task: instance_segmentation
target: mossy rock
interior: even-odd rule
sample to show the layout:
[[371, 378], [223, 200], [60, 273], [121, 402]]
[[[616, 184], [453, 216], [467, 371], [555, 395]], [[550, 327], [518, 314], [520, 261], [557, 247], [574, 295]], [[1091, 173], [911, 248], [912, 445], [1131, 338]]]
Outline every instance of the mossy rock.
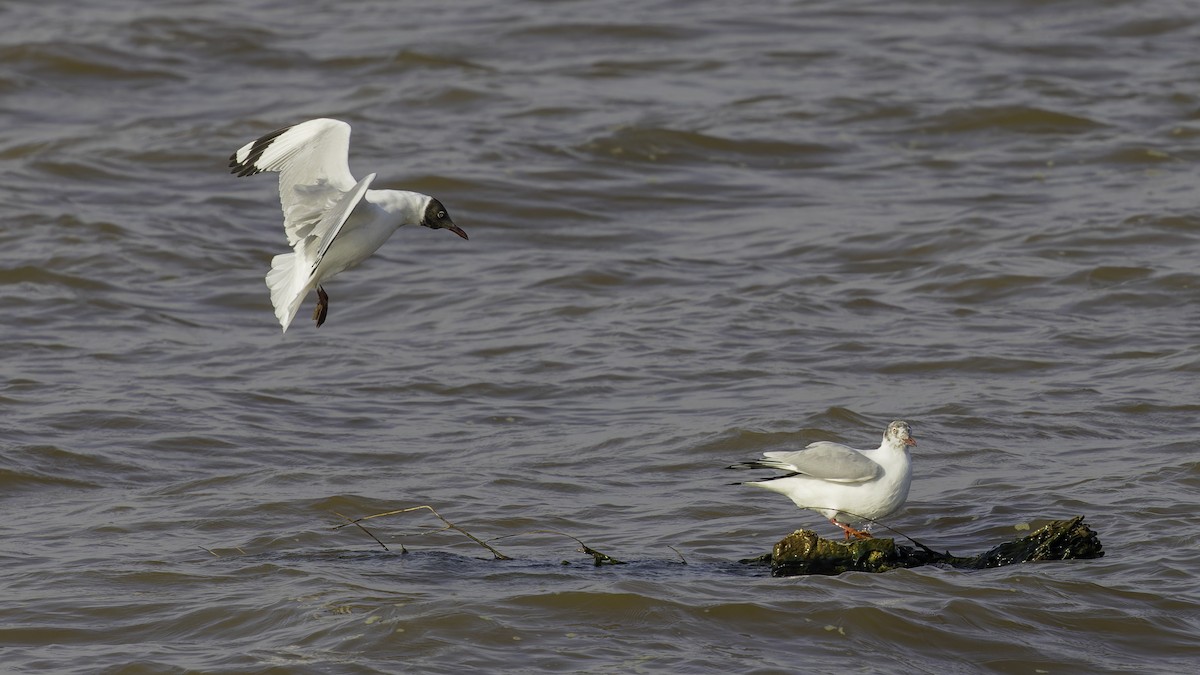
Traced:
[[1104, 556], [1102, 546], [1096, 533], [1083, 523], [1083, 515], [1069, 520], [1052, 522], [1027, 536], [1002, 544], [974, 557], [960, 557], [947, 553], [939, 553], [923, 546], [915, 548], [895, 544], [894, 539], [876, 538], [846, 542], [827, 540], [808, 530], [798, 530], [786, 536], [775, 545], [772, 553], [740, 561], [746, 564], [770, 565], [772, 576], [821, 575], [834, 575], [849, 571], [882, 572], [931, 564], [940, 564], [962, 569], [981, 569], [1026, 562], [1096, 558]]

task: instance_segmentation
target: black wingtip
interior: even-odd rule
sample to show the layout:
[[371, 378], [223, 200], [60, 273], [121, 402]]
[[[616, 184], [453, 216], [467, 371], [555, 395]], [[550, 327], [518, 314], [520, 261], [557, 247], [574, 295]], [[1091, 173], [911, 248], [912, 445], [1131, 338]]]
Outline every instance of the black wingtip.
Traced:
[[257, 173], [263, 173], [263, 170], [253, 165], [263, 153], [253, 154], [247, 156], [245, 161], [238, 162], [238, 153], [234, 153], [233, 155], [229, 155], [229, 172], [235, 175], [239, 178], [244, 178], [248, 175], [253, 175]]
[[261, 173], [262, 169], [258, 168], [256, 164], [266, 150], [276, 138], [296, 125], [290, 125], [271, 132], [259, 138], [252, 144], [244, 161], [238, 161], [236, 152], [231, 155], [229, 165], [231, 169], [230, 173], [243, 177]]

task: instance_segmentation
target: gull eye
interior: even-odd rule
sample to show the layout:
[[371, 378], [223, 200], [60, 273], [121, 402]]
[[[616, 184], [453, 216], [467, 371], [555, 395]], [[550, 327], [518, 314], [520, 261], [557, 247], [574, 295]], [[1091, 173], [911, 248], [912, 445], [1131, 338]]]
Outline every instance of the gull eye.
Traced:
[[443, 210], [444, 211], [440, 211], [436, 214], [438, 219], [442, 219], [447, 216], [446, 212]]

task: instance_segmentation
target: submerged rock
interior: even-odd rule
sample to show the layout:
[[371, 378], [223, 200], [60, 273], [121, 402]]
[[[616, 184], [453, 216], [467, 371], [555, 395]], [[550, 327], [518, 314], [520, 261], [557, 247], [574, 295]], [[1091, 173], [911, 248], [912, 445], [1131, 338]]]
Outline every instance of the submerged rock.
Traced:
[[941, 564], [964, 569], [981, 569], [1026, 562], [1098, 558], [1103, 556], [1102, 546], [1095, 532], [1083, 523], [1083, 515], [1070, 520], [1053, 522], [1026, 536], [997, 546], [977, 556], [961, 557], [935, 551], [920, 545], [915, 548], [896, 544], [893, 539], [877, 538], [848, 542], [825, 540], [810, 530], [797, 530], [778, 542], [770, 554], [740, 561], [745, 564], [770, 565], [772, 576], [791, 576], [812, 574], [833, 575], [848, 571], [883, 572], [898, 568], [908, 568], [931, 564]]
[[996, 567], [1017, 563], [1039, 561], [1101, 558], [1104, 554], [1098, 535], [1083, 522], [1083, 516], [1078, 516], [1068, 521], [1055, 521], [1029, 535], [995, 547], [984, 553], [969, 559], [969, 564], [955, 566], [976, 569]]

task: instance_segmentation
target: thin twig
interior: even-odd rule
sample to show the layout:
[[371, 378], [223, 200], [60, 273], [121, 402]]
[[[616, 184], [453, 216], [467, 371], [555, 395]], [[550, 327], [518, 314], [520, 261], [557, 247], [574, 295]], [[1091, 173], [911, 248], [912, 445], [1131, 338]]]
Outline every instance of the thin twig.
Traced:
[[570, 538], [580, 545], [579, 551], [587, 554], [593, 556], [595, 566], [601, 566], [606, 564], [615, 565], [627, 564], [625, 562], [614, 558], [589, 547], [576, 537], [559, 531], [542, 529], [544, 530], [533, 530], [509, 535], [505, 535], [498, 537], [494, 537], [491, 541], [538, 533], [552, 534]]
[[668, 545], [666, 546], [676, 553], [679, 557], [681, 561], [681, 564], [686, 565], [688, 564], [682, 553], [673, 546]]
[[[356, 526], [374, 540], [385, 550], [390, 550], [385, 544], [370, 531], [359, 523], [359, 521], [350, 518], [338, 512], [334, 512], [334, 513], [348, 522], [345, 524], [351, 524]], [[338, 529], [343, 526], [339, 526], [333, 529]]]
[[[207, 552], [215, 557], [225, 557], [217, 553], [215, 549], [210, 549], [203, 546], [198, 546]], [[246, 555], [246, 552], [242, 548], [238, 546], [233, 546], [233, 550], [237, 551], [239, 554]]]
[[[444, 518], [430, 505], [421, 505], [367, 516], [351, 520], [343, 516], [348, 522], [333, 529], [339, 529], [347, 525], [354, 525], [366, 531], [359, 522], [380, 517], [395, 515], [425, 509], [429, 511], [446, 525], [445, 529], [451, 529], [469, 538], [490, 551], [496, 560], [508, 560], [512, 559], [467, 531]], [[382, 544], [378, 539], [371, 535], [373, 539]]]

